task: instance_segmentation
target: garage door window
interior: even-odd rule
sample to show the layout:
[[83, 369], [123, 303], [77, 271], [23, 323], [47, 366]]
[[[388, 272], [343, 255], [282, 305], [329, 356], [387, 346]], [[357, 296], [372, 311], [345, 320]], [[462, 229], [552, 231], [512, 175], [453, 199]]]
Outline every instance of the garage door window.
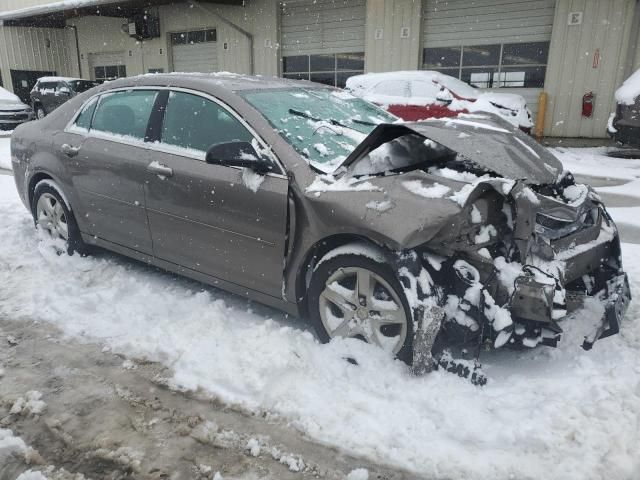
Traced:
[[91, 130], [132, 138], [138, 140], [144, 140], [150, 115], [157, 95], [157, 91], [147, 90], [134, 90], [130, 91], [121, 91], [102, 95], [93, 120]]
[[479, 88], [543, 88], [549, 48], [549, 42], [531, 42], [529, 43], [501, 44], [474, 46], [461, 46], [434, 48], [425, 48], [423, 55], [423, 69], [436, 70], [448, 75], [458, 78]]
[[162, 143], [200, 152], [205, 152], [213, 145], [224, 142], [239, 141], [251, 142], [253, 138], [251, 134], [239, 121], [223, 108], [214, 102], [199, 96], [182, 92], [171, 92], [168, 101], [163, 123], [162, 138]]
[[217, 33], [216, 29], [207, 29], [205, 30], [199, 30], [175, 33], [171, 34], [171, 41], [172, 45], [184, 45], [201, 43], [212, 42], [217, 42]]
[[306, 55], [287, 56], [283, 57], [283, 77], [287, 78], [311, 81], [341, 88], [345, 86], [347, 79], [352, 76], [364, 73], [364, 52], [357, 52], [355, 53]]
[[103, 82], [109, 80], [113, 80], [119, 78], [123, 78], [127, 76], [126, 71], [126, 67], [123, 65], [112, 65], [110, 66], [98, 66], [94, 67], [94, 74], [95, 80], [99, 82]]

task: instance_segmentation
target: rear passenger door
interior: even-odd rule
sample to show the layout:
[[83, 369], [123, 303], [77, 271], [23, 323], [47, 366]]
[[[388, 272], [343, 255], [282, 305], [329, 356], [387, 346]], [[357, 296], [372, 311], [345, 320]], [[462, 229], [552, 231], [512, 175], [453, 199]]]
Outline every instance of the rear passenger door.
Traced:
[[152, 247], [148, 222], [145, 211], [144, 184], [148, 177], [146, 169], [148, 156], [145, 142], [150, 116], [161, 92], [153, 89], [131, 89], [104, 93], [94, 102], [88, 105], [65, 134], [73, 137], [66, 142], [67, 148], [60, 140], [56, 141], [69, 167], [84, 215], [79, 221], [84, 232], [112, 243], [117, 251], [118, 246], [152, 255]]
[[225, 106], [212, 98], [185, 91], [172, 91], [168, 100], [161, 129], [160, 142], [152, 145], [149, 155], [150, 170], [146, 182], [147, 211], [151, 229], [155, 256], [169, 262], [257, 291], [281, 298], [287, 212], [288, 179], [281, 172], [262, 176], [240, 168], [206, 164], [205, 153], [213, 144], [234, 141], [257, 142], [253, 134], [241, 120]]

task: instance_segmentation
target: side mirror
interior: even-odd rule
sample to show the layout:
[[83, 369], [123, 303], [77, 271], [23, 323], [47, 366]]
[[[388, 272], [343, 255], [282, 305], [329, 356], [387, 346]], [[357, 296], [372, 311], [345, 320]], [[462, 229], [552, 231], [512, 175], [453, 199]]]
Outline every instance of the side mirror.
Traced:
[[258, 154], [250, 143], [239, 141], [234, 141], [216, 144], [210, 147], [206, 154], [205, 161], [209, 164], [225, 166], [233, 166], [251, 169], [257, 173], [263, 175], [273, 170], [273, 163], [268, 159]]
[[436, 96], [436, 100], [446, 105], [447, 105], [451, 104], [454, 98], [450, 91], [446, 88], [442, 87]]

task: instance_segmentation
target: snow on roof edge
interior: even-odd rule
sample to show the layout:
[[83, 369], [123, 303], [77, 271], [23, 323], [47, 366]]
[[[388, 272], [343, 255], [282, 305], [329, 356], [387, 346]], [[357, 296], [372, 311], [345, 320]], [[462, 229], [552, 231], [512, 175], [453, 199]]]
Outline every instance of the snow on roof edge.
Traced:
[[18, 19], [33, 16], [53, 13], [60, 11], [91, 6], [103, 5], [113, 3], [117, 3], [121, 0], [61, 0], [49, 3], [42, 5], [28, 7], [2, 12], [0, 12], [0, 21]]

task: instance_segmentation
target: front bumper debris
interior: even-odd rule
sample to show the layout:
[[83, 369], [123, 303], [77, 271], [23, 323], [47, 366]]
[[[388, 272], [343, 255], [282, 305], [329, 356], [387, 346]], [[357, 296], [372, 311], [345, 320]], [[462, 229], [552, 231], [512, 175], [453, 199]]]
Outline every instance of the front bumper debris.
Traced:
[[627, 275], [624, 273], [615, 277], [608, 281], [606, 291], [603, 299], [604, 309], [604, 313], [597, 328], [589, 335], [585, 337], [582, 347], [586, 350], [590, 350], [595, 342], [600, 339], [619, 333], [620, 324], [628, 308], [631, 298], [629, 284]]

